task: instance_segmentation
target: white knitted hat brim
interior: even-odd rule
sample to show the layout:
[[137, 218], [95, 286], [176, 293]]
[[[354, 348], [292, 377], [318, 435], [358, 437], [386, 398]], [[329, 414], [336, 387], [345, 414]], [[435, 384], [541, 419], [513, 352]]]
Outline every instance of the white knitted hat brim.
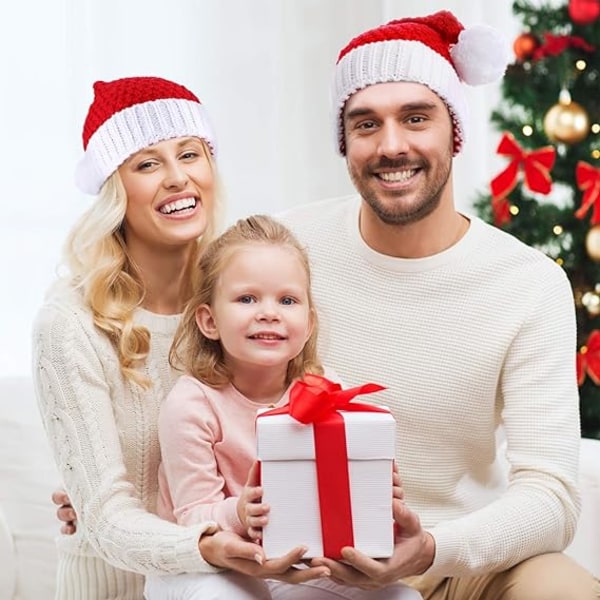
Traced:
[[76, 167], [75, 177], [77, 186], [85, 193], [97, 194], [108, 177], [129, 157], [144, 148], [164, 140], [187, 136], [196, 136], [205, 140], [209, 146], [212, 154], [216, 155], [216, 138], [206, 110], [202, 104], [191, 100], [170, 98], [155, 100], [131, 106], [116, 113], [103, 123], [91, 137], [83, 157]]
[[411, 40], [387, 40], [365, 44], [352, 50], [339, 61], [336, 67], [333, 88], [333, 106], [337, 148], [341, 154], [345, 154], [343, 112], [346, 102], [354, 93], [371, 85], [379, 83], [407, 81], [425, 85], [438, 95], [445, 103], [448, 108], [454, 124], [455, 136], [454, 146], [458, 152], [466, 137], [468, 109], [465, 87], [452, 65], [438, 53], [422, 42]]

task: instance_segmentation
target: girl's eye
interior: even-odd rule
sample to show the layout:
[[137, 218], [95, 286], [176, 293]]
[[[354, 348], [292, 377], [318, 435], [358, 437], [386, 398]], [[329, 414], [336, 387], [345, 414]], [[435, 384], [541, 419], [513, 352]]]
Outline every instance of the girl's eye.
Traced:
[[292, 305], [296, 303], [296, 301], [294, 298], [290, 297], [285, 297], [281, 299], [281, 304], [286, 305]]
[[249, 304], [253, 302], [254, 300], [255, 299], [251, 296], [249, 295], [245, 295], [238, 298], [238, 302], [245, 304]]

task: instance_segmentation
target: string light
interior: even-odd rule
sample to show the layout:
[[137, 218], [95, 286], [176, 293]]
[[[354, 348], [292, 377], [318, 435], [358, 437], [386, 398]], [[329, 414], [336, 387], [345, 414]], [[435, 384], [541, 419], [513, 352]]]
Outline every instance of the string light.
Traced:
[[555, 225], [553, 228], [553, 233], [558, 236], [559, 234], [560, 236], [563, 232], [563, 227], [560, 225]]
[[533, 127], [530, 125], [524, 125], [522, 129], [522, 131], [523, 135], [528, 137], [532, 135], [533, 133]]

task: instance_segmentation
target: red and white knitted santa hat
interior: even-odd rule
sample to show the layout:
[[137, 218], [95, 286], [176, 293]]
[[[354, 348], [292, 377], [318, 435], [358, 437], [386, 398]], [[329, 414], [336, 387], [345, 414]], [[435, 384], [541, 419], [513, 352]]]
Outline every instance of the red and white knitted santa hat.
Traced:
[[468, 111], [464, 84], [477, 85], [495, 81], [503, 75], [510, 58], [510, 45], [499, 32], [488, 26], [480, 25], [465, 29], [450, 11], [440, 11], [429, 16], [399, 19], [365, 32], [354, 38], [340, 53], [336, 64], [333, 87], [333, 106], [338, 150], [345, 155], [343, 116], [344, 106], [351, 95], [366, 87], [377, 83], [406, 81], [424, 84], [441, 97], [447, 106], [454, 124], [454, 150], [455, 154], [462, 148], [467, 128]]
[[196, 136], [206, 141], [213, 156], [216, 151], [216, 139], [205, 108], [194, 94], [182, 85], [157, 77], [128, 77], [107, 82], [101, 81], [94, 83], [94, 99], [89, 108], [83, 130], [83, 140], [84, 156], [77, 165], [75, 177], [77, 186], [85, 193], [97, 194], [106, 180], [128, 157], [142, 149], [164, 140], [185, 136]]

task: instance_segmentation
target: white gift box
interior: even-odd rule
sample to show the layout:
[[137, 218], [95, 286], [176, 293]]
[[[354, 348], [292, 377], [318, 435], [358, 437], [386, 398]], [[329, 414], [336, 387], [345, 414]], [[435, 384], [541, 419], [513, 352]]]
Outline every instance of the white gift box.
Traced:
[[[262, 544], [267, 558], [279, 557], [301, 544], [309, 548], [303, 558], [325, 556], [315, 455], [314, 424], [301, 424], [288, 414], [259, 415], [256, 422], [258, 458], [261, 463], [261, 485], [263, 489], [263, 501], [270, 506], [268, 525], [263, 530]], [[339, 410], [345, 430], [346, 448], [334, 449], [339, 461], [344, 459], [344, 449], [348, 455], [346, 463], [349, 481], [349, 495], [351, 507], [351, 523], [341, 524], [351, 528], [355, 548], [374, 559], [392, 556], [394, 544], [394, 530], [392, 510], [392, 480], [395, 443], [395, 420], [389, 412], [357, 412]], [[331, 468], [326, 474], [324, 493], [332, 486], [340, 486], [345, 478]]]

